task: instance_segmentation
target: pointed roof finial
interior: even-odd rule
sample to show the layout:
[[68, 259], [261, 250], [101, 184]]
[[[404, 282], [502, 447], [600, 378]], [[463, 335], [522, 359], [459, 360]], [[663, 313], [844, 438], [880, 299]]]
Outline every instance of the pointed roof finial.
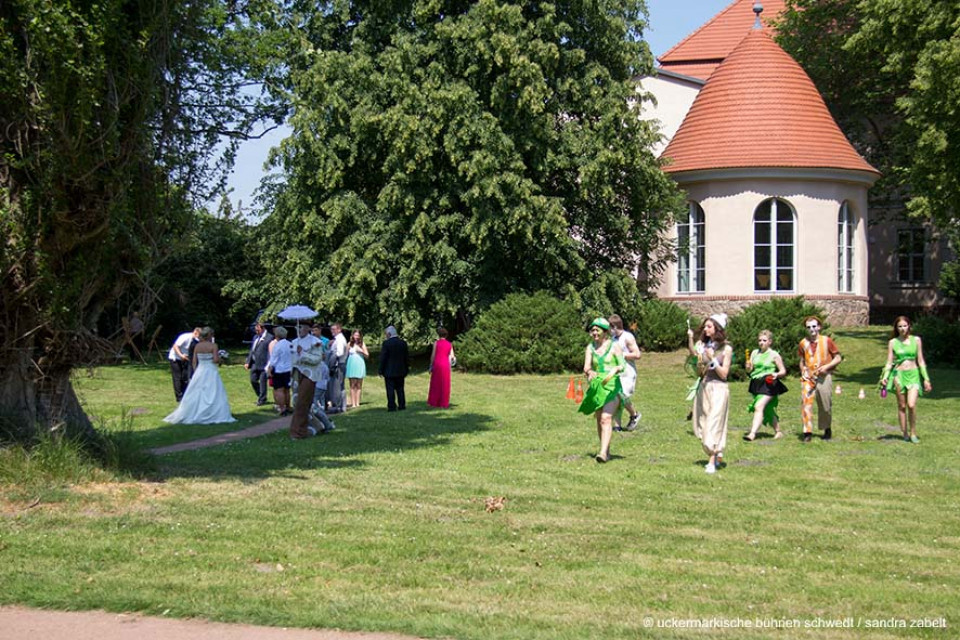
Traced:
[[756, 29], [762, 29], [763, 27], [760, 16], [763, 11], [763, 6], [759, 0], [753, 5], [753, 11], [756, 15], [755, 22], [753, 28]]

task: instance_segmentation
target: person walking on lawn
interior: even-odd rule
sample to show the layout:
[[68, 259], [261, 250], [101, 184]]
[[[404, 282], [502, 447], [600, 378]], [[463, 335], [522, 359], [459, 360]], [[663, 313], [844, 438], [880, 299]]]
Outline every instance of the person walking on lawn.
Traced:
[[801, 381], [801, 413], [803, 428], [802, 442], [811, 442], [813, 427], [813, 406], [816, 401], [818, 412], [818, 427], [823, 433], [822, 440], [832, 439], [832, 372], [841, 362], [842, 358], [833, 340], [821, 334], [821, 320], [815, 316], [809, 316], [803, 321], [809, 336], [801, 340], [798, 349], [800, 359]]

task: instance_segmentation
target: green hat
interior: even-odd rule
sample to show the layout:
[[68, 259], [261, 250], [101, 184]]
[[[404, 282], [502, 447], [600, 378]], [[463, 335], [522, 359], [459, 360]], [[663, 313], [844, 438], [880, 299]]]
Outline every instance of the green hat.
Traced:
[[606, 331], [610, 331], [610, 324], [605, 318], [599, 317], [592, 321], [588, 327], [588, 331], [596, 326]]

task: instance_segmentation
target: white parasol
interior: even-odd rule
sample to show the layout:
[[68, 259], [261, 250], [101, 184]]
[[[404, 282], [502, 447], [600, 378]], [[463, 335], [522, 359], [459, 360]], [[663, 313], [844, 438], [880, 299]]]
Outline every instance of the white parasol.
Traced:
[[292, 320], [297, 320], [297, 328], [299, 331], [299, 326], [300, 320], [306, 320], [315, 318], [319, 313], [306, 306], [302, 305], [293, 305], [287, 307], [279, 312], [277, 316], [283, 319]]

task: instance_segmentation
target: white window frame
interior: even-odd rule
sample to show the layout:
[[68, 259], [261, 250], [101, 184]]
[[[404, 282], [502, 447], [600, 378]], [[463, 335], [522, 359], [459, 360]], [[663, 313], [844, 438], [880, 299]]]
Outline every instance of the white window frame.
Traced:
[[856, 256], [855, 239], [857, 220], [848, 202], [844, 201], [841, 205], [838, 215], [838, 292], [848, 294], [856, 292]]
[[[700, 204], [694, 201], [688, 201], [687, 218], [677, 223], [678, 254], [677, 263], [677, 279], [676, 284], [678, 293], [703, 293], [705, 289], [705, 214]], [[682, 240], [684, 235], [683, 230], [687, 239], [686, 244]], [[702, 251], [704, 257], [703, 261], [699, 258]]]
[[[797, 218], [793, 207], [785, 200], [778, 198], [768, 198], [760, 203], [754, 210], [752, 219], [753, 247], [753, 268], [751, 274], [754, 291], [758, 293], [770, 293], [793, 292], [797, 290]], [[788, 268], [779, 265], [777, 249], [788, 245], [780, 244], [778, 240], [778, 216], [783, 209], [790, 214], [791, 236], [789, 245], [791, 258], [790, 271], [790, 288], [780, 288], [778, 277], [778, 271]], [[757, 250], [761, 247], [769, 247], [770, 263], [767, 267], [757, 267]], [[770, 242], [761, 244], [757, 242], [757, 229], [759, 224], [769, 224], [769, 234]], [[761, 210], [768, 203], [770, 203], [770, 219], [766, 222], [758, 222], [757, 217]], [[761, 276], [766, 276], [770, 285], [767, 289], [758, 286], [758, 281]], [[765, 274], [760, 270], [767, 270]]]

